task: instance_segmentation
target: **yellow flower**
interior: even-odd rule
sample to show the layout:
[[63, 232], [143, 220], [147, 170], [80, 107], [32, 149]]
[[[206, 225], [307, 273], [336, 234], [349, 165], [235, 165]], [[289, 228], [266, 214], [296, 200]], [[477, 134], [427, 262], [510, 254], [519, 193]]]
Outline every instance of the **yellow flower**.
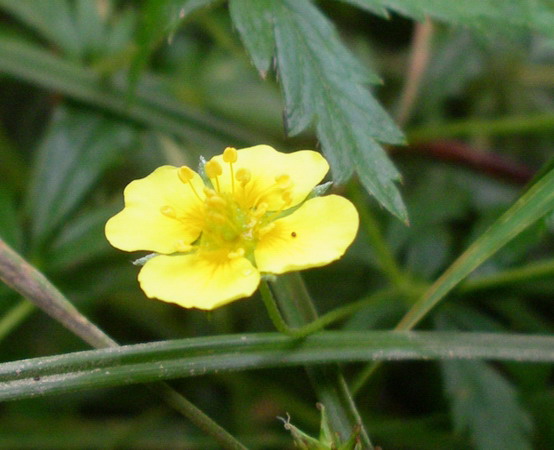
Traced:
[[105, 231], [108, 240], [113, 246], [126, 251], [148, 250], [158, 254], [145, 262], [138, 276], [141, 287], [148, 297], [174, 303], [184, 307], [209, 310], [254, 293], [260, 281], [260, 273], [276, 274], [325, 265], [341, 257], [356, 235], [359, 220], [357, 212], [351, 201], [336, 195], [307, 198], [329, 170], [326, 160], [317, 152], [306, 150], [286, 154], [264, 145], [238, 150], [230, 147], [204, 165], [206, 184], [201, 176], [187, 167], [162, 166], [146, 177], [129, 183], [124, 192], [125, 208], [107, 222]]

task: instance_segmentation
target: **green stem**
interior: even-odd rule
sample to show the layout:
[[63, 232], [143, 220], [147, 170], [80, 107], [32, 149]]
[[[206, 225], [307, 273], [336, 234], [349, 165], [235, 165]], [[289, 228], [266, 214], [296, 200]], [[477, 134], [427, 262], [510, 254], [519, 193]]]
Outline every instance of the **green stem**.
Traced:
[[152, 390], [163, 398], [165, 402], [186, 417], [195, 425], [207, 434], [213, 437], [223, 448], [231, 450], [246, 450], [248, 449], [233, 436], [215, 422], [207, 415], [193, 404], [189, 400], [165, 383], [157, 383], [151, 386]]
[[375, 302], [385, 299], [401, 295], [396, 289], [387, 289], [376, 292], [365, 298], [337, 308], [323, 315], [300, 327], [291, 327], [287, 325], [276, 303], [273, 295], [267, 281], [262, 280], [260, 287], [260, 292], [269, 316], [277, 330], [292, 337], [301, 338], [322, 330], [327, 326], [339, 321], [350, 316], [361, 309]]
[[[357, 427], [360, 427], [360, 438], [363, 448], [371, 450], [374, 448], [364, 427], [359, 413], [340, 370], [336, 364], [327, 366], [309, 366], [305, 368], [320, 401], [325, 407], [331, 424], [334, 430], [341, 436], [342, 440], [346, 441]], [[278, 302], [289, 322], [294, 327], [298, 328], [317, 319], [317, 312], [314, 304], [299, 273], [291, 273], [279, 276], [274, 285]]]
[[448, 123], [434, 124], [430, 126], [424, 126], [408, 130], [408, 142], [412, 143], [424, 142], [439, 139], [459, 137], [471, 135], [499, 136], [517, 133], [536, 132], [551, 130], [554, 125], [554, 114], [550, 113], [532, 114], [534, 115], [506, 117], [498, 119], [474, 119], [454, 121]]
[[384, 238], [381, 232], [377, 222], [364, 200], [364, 195], [359, 183], [350, 183], [349, 193], [359, 213], [362, 226], [376, 255], [380, 267], [384, 275], [389, 279], [391, 283], [400, 288], [404, 287], [406, 283], [406, 278], [398, 265], [388, 244]]
[[280, 332], [295, 337], [295, 329], [288, 326], [284, 320], [280, 312], [266, 280], [262, 278], [259, 289], [265, 306], [267, 310], [268, 314], [276, 329]]
[[[118, 347], [117, 343], [79, 312], [44, 275], [28, 263], [0, 238], [0, 279], [31, 302], [92, 346], [97, 348]], [[224, 448], [233, 450], [246, 449], [242, 444], [199, 409], [165, 383], [158, 383], [155, 390], [171, 406], [212, 437]]]
[[500, 287], [524, 281], [528, 281], [543, 277], [554, 276], [554, 259], [544, 260], [546, 261], [535, 262], [522, 267], [503, 271], [498, 273], [469, 280], [462, 285], [458, 292], [465, 294], [481, 290]]

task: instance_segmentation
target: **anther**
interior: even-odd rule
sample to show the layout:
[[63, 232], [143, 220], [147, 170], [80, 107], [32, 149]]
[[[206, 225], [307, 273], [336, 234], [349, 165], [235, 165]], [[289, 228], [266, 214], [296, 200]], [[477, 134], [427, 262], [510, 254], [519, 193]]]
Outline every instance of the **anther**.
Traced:
[[284, 203], [285, 206], [290, 205], [288, 204], [292, 203], [292, 192], [289, 190], [285, 190], [282, 195], [282, 199]]
[[192, 182], [193, 179], [195, 175], [195, 172], [187, 166], [183, 166], [178, 169], [177, 173], [179, 178], [183, 183], [188, 184], [197, 198], [202, 201], [202, 200], [198, 194]]
[[193, 170], [186, 166], [183, 166], [178, 169], [178, 176], [181, 181], [186, 184], [188, 184], [193, 178], [195, 174]]
[[229, 252], [227, 256], [228, 256], [229, 259], [236, 259], [244, 256], [245, 252], [246, 251], [242, 248], [238, 248], [237, 250]]
[[207, 198], [210, 198], [218, 194], [212, 189], [207, 187], [204, 187], [203, 190], [204, 193]]
[[209, 197], [206, 201], [207, 204], [212, 207], [219, 207], [224, 208], [227, 204], [227, 202], [220, 196], [216, 194]]
[[238, 158], [238, 154], [236, 149], [232, 147], [227, 147], [224, 151], [222, 157], [224, 162], [229, 163], [230, 168], [231, 184], [231, 190], [234, 194], [235, 190], [235, 180], [233, 170], [233, 163], [235, 163], [236, 162]]
[[165, 205], [160, 208], [160, 210], [161, 214], [169, 218], [175, 219], [177, 217], [176, 212], [174, 208], [168, 205]]
[[258, 237], [260, 238], [271, 231], [275, 228], [275, 223], [272, 222], [263, 227], [258, 230]]
[[290, 176], [286, 174], [283, 174], [275, 177], [275, 181], [278, 187], [284, 189], [288, 188], [292, 186], [292, 182]]
[[205, 164], [205, 171], [207, 176], [211, 179], [215, 179], [216, 188], [219, 193], [221, 191], [218, 176], [222, 175], [222, 169], [220, 164], [216, 161], [212, 159], [213, 160], [211, 160]]
[[216, 223], [220, 224], [220, 225], [228, 223], [228, 220], [226, 216], [217, 212], [213, 211], [211, 211], [207, 213], [207, 217], [208, 216], [210, 221]]
[[254, 217], [259, 218], [263, 216], [267, 211], [269, 206], [268, 205], [266, 202], [261, 202], [253, 213]]
[[223, 153], [223, 161], [227, 163], [234, 163], [236, 162], [238, 158], [238, 154], [237, 150], [233, 147], [226, 147]]
[[206, 175], [211, 179], [215, 178], [221, 175], [222, 175], [222, 170], [221, 166], [218, 162], [214, 160], [211, 160], [205, 164], [205, 167]]
[[251, 172], [247, 169], [243, 168], [239, 168], [241, 169], [238, 169], [235, 176], [236, 180], [240, 182], [243, 187], [251, 180]]

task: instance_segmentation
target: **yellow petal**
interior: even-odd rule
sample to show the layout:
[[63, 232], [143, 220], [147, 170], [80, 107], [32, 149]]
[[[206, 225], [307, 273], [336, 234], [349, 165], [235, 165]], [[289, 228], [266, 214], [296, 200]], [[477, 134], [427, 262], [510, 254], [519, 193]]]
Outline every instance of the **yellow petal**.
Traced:
[[[124, 209], [108, 221], [105, 228], [106, 237], [113, 246], [125, 251], [146, 250], [161, 253], [172, 253], [178, 251], [198, 238], [200, 233], [203, 219], [203, 211], [202, 204], [189, 184], [181, 182], [178, 175], [178, 168], [171, 166], [162, 166], [146, 177], [132, 182], [124, 190], [125, 205]], [[203, 196], [203, 182], [196, 172], [191, 182], [198, 194]], [[169, 217], [174, 213], [176, 218]]]
[[141, 287], [148, 297], [155, 298], [187, 308], [197, 308], [205, 310], [211, 310], [237, 299], [252, 295], [258, 286], [260, 279], [259, 273], [246, 258], [229, 259], [225, 255], [215, 258], [206, 258], [202, 252], [195, 254], [169, 256], [163, 255], [157, 256], [147, 261], [138, 276]]
[[262, 237], [255, 250], [256, 265], [260, 271], [278, 274], [290, 271], [325, 265], [341, 257], [355, 238], [359, 222], [358, 214], [353, 204], [348, 200], [342, 197], [334, 195], [310, 199], [292, 214], [274, 222], [274, 227]]
[[[276, 185], [276, 179], [284, 175], [289, 175], [291, 184], [291, 202], [288, 206], [293, 206], [304, 200], [311, 191], [324, 177], [329, 169], [328, 163], [319, 153], [309, 150], [303, 150], [290, 153], [279, 152], [266, 144], [237, 150], [237, 161], [233, 163], [233, 173], [237, 174], [240, 169], [245, 169], [251, 174], [251, 178], [243, 189], [235, 179], [235, 190], [240, 195], [244, 195], [246, 205], [253, 206], [254, 202]], [[219, 163], [223, 169], [223, 173], [219, 181], [222, 190], [228, 192], [232, 190], [230, 165], [224, 161], [222, 155], [212, 158]], [[273, 195], [266, 196], [264, 200], [268, 205], [268, 210], [279, 210], [282, 206], [282, 191], [273, 191]]]

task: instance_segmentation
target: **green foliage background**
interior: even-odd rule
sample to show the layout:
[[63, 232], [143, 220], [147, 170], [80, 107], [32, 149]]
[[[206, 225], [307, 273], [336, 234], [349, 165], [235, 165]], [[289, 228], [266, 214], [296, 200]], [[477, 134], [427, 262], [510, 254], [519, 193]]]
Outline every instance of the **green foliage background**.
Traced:
[[[547, 0], [321, 0], [144, 0], [0, 0], [0, 238], [16, 252], [0, 245], [0, 278], [14, 289], [0, 283], [0, 447], [9, 448], [292, 448], [292, 438], [275, 417], [290, 414], [293, 424], [315, 436], [321, 423], [315, 402], [324, 402], [332, 428], [345, 440], [357, 423], [364, 423], [359, 439], [363, 448], [408, 449], [503, 449], [554, 448], [553, 320], [554, 272], [553, 242], [554, 174], [551, 158], [554, 135], [554, 4]], [[258, 294], [207, 314], [145, 299], [136, 281], [135, 257], [110, 248], [102, 232], [106, 220], [121, 208], [124, 185], [163, 164], [196, 166], [200, 155], [208, 158], [230, 145], [239, 148], [264, 143], [283, 151], [319, 148], [331, 163], [335, 190], [356, 202], [362, 220], [358, 238], [345, 257], [333, 265], [279, 278], [272, 286], [288, 325], [301, 327], [303, 338], [297, 339], [275, 332]], [[60, 295], [39, 273], [44, 274], [64, 295]], [[32, 271], [16, 254], [39, 270]]]

